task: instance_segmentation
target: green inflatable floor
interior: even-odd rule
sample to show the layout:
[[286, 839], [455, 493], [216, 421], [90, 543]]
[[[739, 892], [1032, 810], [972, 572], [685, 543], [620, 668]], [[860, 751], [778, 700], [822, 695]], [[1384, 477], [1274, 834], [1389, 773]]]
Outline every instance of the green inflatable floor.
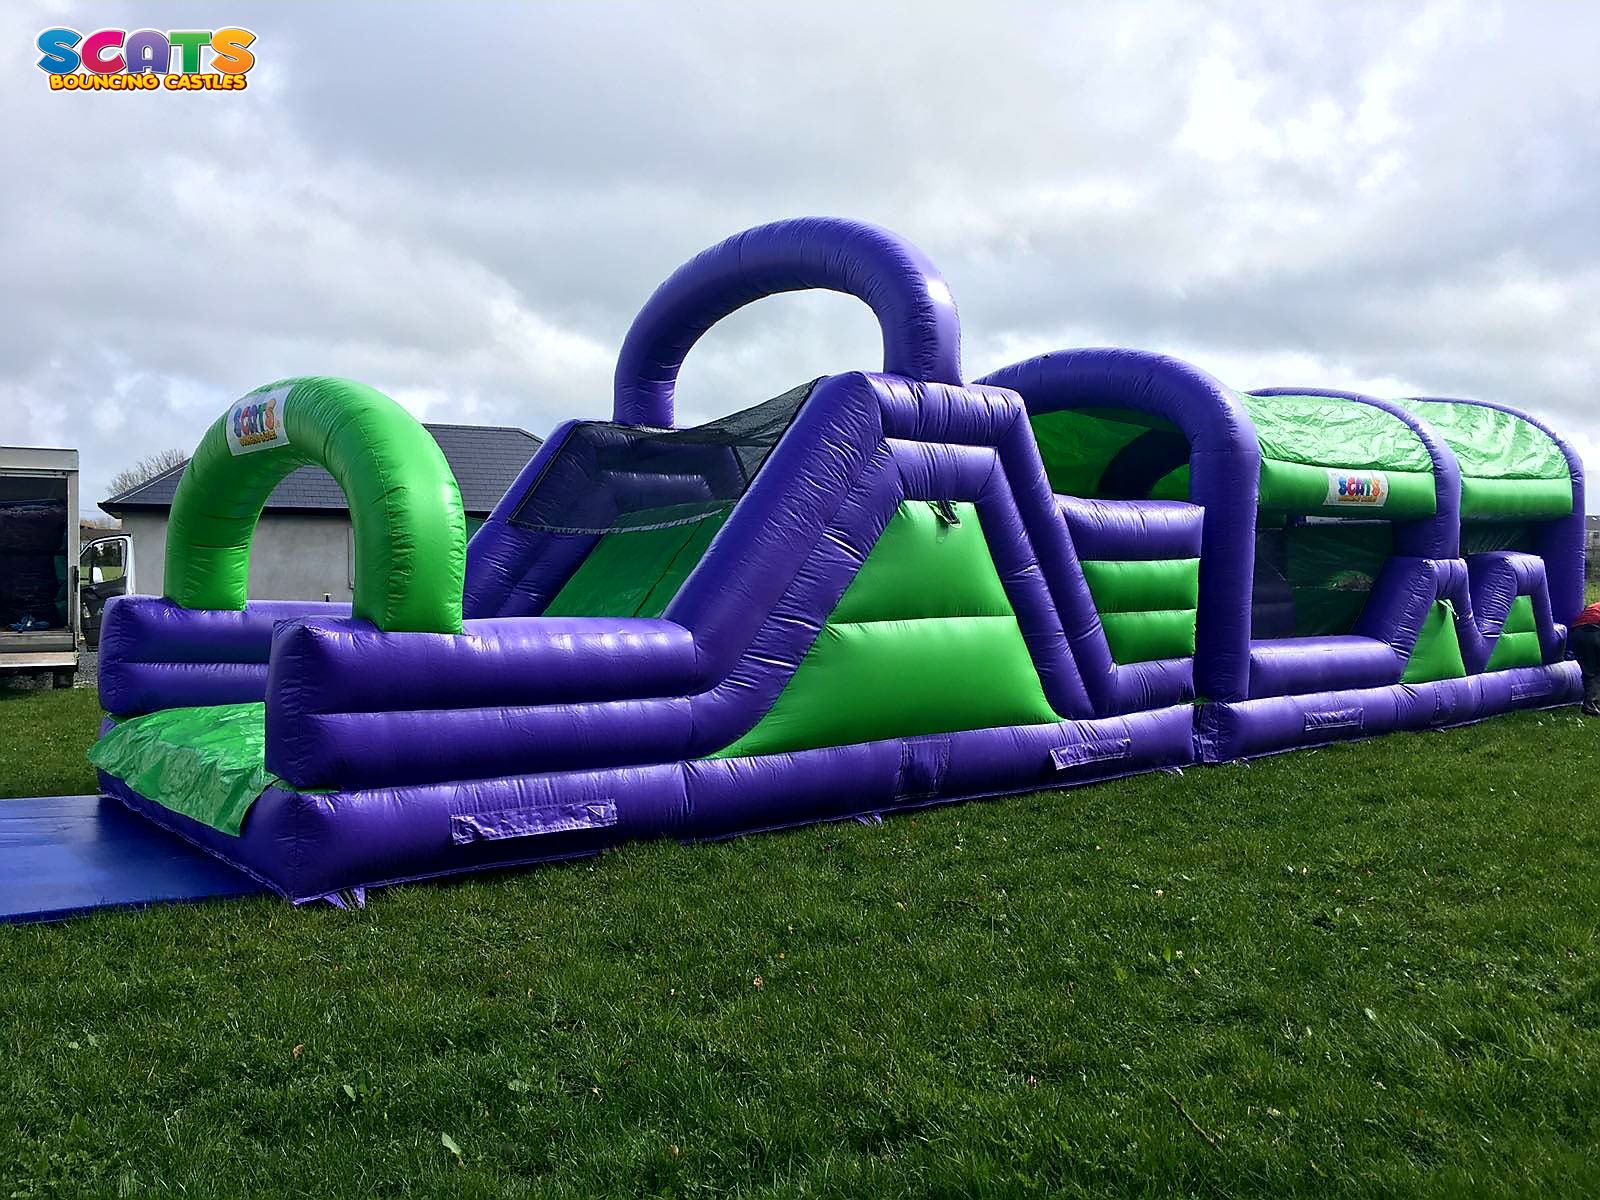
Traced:
[[138, 793], [221, 832], [237, 836], [249, 807], [262, 792], [279, 780], [264, 769], [264, 703], [169, 709], [121, 721], [108, 730], [88, 752], [90, 763], [125, 782]]

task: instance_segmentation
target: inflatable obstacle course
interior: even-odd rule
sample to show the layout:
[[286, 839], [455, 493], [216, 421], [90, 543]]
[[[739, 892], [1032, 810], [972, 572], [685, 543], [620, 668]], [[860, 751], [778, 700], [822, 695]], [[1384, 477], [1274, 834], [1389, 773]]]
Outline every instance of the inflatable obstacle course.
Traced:
[[[1565, 626], [1581, 602], [1583, 478], [1576, 456], [1528, 418], [1459, 401], [1392, 401], [1302, 388], [1238, 393], [1178, 359], [1115, 349], [1052, 353], [963, 384], [956, 313], [943, 279], [919, 252], [883, 229], [830, 219], [753, 228], [685, 264], [645, 305], [620, 351], [613, 418], [560, 425], [467, 547], [455, 484], [427, 434], [377, 392], [342, 380], [287, 380], [244, 398], [206, 436], [179, 493], [168, 543], [167, 597], [124, 597], [107, 608], [100, 665], [107, 731], [93, 753], [107, 793], [298, 902], [375, 884], [588, 853], [630, 837], [707, 837], [1242, 757], [1576, 700], [1577, 669], [1564, 659]], [[884, 370], [831, 375], [699, 428], [674, 427], [674, 381], [687, 352], [720, 318], [762, 297], [809, 287], [849, 293], [869, 304], [883, 329]], [[272, 485], [304, 461], [325, 465], [352, 499], [358, 581], [353, 607], [248, 600], [244, 590], [252, 525]]]

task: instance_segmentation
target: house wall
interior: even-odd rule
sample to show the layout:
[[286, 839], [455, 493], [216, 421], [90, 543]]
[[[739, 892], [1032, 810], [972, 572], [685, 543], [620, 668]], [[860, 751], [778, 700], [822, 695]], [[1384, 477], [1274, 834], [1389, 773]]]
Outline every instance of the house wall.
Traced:
[[[322, 599], [326, 593], [336, 601], [352, 600], [351, 525], [343, 515], [267, 514], [260, 519], [252, 546], [249, 593], [253, 599]], [[164, 590], [164, 564], [167, 518], [166, 513], [128, 513], [123, 520], [124, 531], [133, 535], [138, 591], [149, 594], [161, 594]]]

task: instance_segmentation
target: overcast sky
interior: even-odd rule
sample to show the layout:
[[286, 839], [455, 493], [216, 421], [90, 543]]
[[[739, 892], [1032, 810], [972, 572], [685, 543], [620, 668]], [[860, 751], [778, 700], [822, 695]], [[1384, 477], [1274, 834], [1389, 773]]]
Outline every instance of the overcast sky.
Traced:
[[[481, 5], [152, 3], [3, 6], [0, 30], [0, 442], [81, 447], [86, 511], [114, 472], [147, 452], [192, 445], [232, 398], [264, 382], [295, 374], [344, 374], [378, 386], [425, 419], [514, 424], [542, 434], [564, 417], [609, 415], [611, 364], [631, 317], [657, 283], [687, 257], [739, 228], [788, 215], [841, 214], [886, 224], [921, 245], [944, 270], [961, 311], [969, 377], [1042, 350], [1103, 343], [1177, 353], [1239, 388], [1302, 384], [1507, 400], [1559, 424], [1600, 471], [1600, 5], [1255, 4], [695, 3]], [[878, 366], [879, 340], [869, 311], [846, 297], [772, 298], [721, 324], [689, 358], [679, 396], [682, 418], [720, 416], [824, 372]], [[40, 29], [59, 24], [79, 29], [249, 27], [258, 62], [245, 93], [50, 93], [33, 43]]]

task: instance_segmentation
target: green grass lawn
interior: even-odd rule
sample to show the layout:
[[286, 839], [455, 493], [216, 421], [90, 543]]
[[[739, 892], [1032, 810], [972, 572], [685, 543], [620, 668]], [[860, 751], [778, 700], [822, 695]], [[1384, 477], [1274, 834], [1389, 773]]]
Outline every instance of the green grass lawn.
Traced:
[[96, 690], [88, 688], [56, 691], [0, 691], [0, 798], [44, 795], [91, 794], [97, 790], [94, 771], [84, 756], [98, 733], [101, 711]]
[[[1184, 773], [712, 844], [632, 846], [586, 862], [377, 893], [364, 913], [254, 899], [96, 916], [57, 926], [0, 928], [0, 1195], [545, 1196], [1476, 1195], [1600, 1193], [1600, 728], [1567, 711]], [[82, 790], [88, 777], [75, 760], [96, 719], [82, 693], [0, 701], [0, 786], [10, 791]]]

